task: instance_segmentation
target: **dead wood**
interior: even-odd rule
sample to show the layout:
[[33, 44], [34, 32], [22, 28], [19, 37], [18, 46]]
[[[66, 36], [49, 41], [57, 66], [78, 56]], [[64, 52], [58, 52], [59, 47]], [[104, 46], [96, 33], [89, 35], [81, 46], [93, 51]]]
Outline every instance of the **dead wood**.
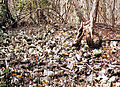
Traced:
[[109, 41], [118, 41], [119, 43], [120, 39], [103, 39], [102, 42]]
[[[89, 28], [89, 26], [85, 24], [85, 25], [81, 22], [81, 25], [78, 31], [78, 33], [76, 37], [75, 42], [72, 46], [78, 47], [81, 46], [81, 41], [85, 35], [87, 44], [90, 48], [98, 48], [102, 47], [102, 42], [109, 41], [120, 41], [120, 39], [103, 39], [102, 36], [98, 35], [100, 34], [94, 31], [93, 32], [92, 38], [91, 36], [90, 36], [88, 28], [86, 26], [88, 26]], [[103, 25], [103, 27], [104, 27], [104, 26]]]
[[81, 21], [81, 26], [78, 31], [77, 38], [76, 36], [75, 43], [71, 46], [76, 46], [76, 47], [80, 45], [81, 43], [81, 41], [84, 35], [83, 24]]

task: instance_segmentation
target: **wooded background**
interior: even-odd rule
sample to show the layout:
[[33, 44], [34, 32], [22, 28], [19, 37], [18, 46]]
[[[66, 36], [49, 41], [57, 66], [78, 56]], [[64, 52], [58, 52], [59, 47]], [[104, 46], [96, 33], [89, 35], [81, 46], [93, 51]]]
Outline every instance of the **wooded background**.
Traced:
[[[57, 22], [73, 24], [78, 24], [82, 21], [87, 22], [85, 21], [89, 21], [90, 17], [90, 13], [92, 9], [93, 4], [93, 0], [1, 0], [0, 3], [0, 17], [1, 25], [6, 26], [13, 25], [16, 21], [19, 25], [31, 24], [35, 24], [39, 25], [41, 23], [53, 23]], [[114, 27], [116, 25], [120, 25], [120, 0], [99, 0], [99, 5], [97, 13], [98, 15], [96, 21], [97, 22], [98, 22], [110, 25]]]

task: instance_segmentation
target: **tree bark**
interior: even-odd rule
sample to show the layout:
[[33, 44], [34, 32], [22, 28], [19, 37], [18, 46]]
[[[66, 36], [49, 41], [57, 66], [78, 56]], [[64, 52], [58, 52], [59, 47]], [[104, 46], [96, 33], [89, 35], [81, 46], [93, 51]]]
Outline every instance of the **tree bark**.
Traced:
[[8, 6], [8, 0], [4, 0], [5, 7], [6, 13], [5, 14], [7, 18], [8, 21], [8, 19], [12, 20], [13, 23], [12, 24], [8, 24], [13, 28], [16, 28], [17, 26], [17, 22], [16, 21], [12, 16]]
[[86, 22], [87, 21], [86, 18], [84, 18], [82, 14], [80, 12], [81, 8], [80, 10], [79, 4], [77, 0], [72, 0], [73, 2], [74, 7], [75, 5], [75, 9], [80, 20], [81, 21]]
[[9, 19], [11, 19], [14, 23], [15, 21], [15, 20], [12, 16], [8, 7], [8, 0], [4, 0], [4, 2], [6, 10], [6, 14], [7, 14]]
[[99, 4], [99, 0], [94, 0], [92, 10], [90, 13], [90, 22], [89, 33], [92, 38], [93, 28], [96, 21], [98, 9]]
[[115, 0], [113, 2], [113, 8], [111, 13], [112, 15], [112, 26], [114, 29], [115, 21], [115, 17], [114, 13], [115, 7]]
[[89, 4], [89, 0], [86, 0], [87, 11], [88, 21], [90, 17], [90, 15]]
[[106, 23], [106, 0], [103, 0], [103, 18], [105, 25]]

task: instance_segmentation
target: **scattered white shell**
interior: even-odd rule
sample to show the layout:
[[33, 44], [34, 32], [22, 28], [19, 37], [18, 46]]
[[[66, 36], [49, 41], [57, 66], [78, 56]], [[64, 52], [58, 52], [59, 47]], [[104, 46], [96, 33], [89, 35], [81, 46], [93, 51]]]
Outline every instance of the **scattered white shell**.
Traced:
[[82, 55], [86, 58], [91, 56], [89, 52], [85, 53]]
[[101, 49], [97, 50], [99, 49], [95, 49], [94, 48], [93, 53], [95, 56], [102, 54], [102, 50]]
[[53, 71], [45, 70], [44, 71], [44, 75], [47, 76], [45, 75], [50, 76], [54, 74], [54, 72]]
[[83, 53], [88, 51], [84, 48], [79, 49], [82, 51], [80, 52], [84, 52]]
[[112, 41], [110, 44], [111, 47], [116, 47], [118, 42], [116, 41]]
[[116, 49], [112, 49], [111, 51], [112, 53], [116, 53], [118, 51]]
[[80, 54], [76, 54], [76, 57], [79, 61], [81, 59], [81, 55]]
[[108, 81], [110, 82], [114, 82], [116, 80], [116, 76], [112, 76]]
[[73, 69], [74, 61], [71, 61], [68, 65], [67, 63], [67, 67], [72, 70]]

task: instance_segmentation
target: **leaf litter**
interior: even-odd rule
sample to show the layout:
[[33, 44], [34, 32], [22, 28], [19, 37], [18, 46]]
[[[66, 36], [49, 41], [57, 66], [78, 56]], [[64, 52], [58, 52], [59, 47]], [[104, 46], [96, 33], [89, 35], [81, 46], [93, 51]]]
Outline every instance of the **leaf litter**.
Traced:
[[[90, 49], [86, 43], [85, 38], [82, 40], [82, 44], [79, 51], [75, 47], [71, 47], [74, 42], [76, 34], [77, 29], [71, 29], [67, 27], [62, 28], [62, 26], [58, 27], [61, 29], [55, 29], [57, 28], [53, 26], [49, 26], [46, 30], [42, 27], [32, 27], [25, 29], [10, 30], [2, 36], [0, 47], [0, 76], [2, 80], [0, 85], [14, 86], [35, 87], [80, 87], [87, 86], [85, 87], [92, 86], [98, 87], [101, 86], [107, 86], [119, 87], [120, 85], [120, 42], [114, 41], [109, 42], [105, 42], [103, 43], [101, 48], [99, 49]], [[106, 38], [110, 38], [112, 39], [114, 38], [119, 39], [120, 32], [114, 33], [106, 30], [103, 34], [103, 35], [107, 35], [102, 37]]]

